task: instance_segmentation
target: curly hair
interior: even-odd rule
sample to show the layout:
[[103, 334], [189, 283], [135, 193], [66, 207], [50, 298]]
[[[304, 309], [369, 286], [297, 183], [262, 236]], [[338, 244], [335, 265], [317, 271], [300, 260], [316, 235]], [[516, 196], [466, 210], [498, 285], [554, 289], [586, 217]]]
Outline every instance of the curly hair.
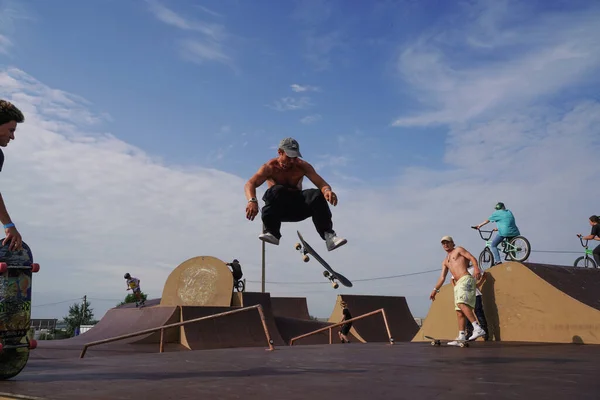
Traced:
[[15, 106], [11, 103], [5, 100], [0, 100], [0, 125], [13, 121], [20, 123], [24, 122], [25, 119], [23, 113]]

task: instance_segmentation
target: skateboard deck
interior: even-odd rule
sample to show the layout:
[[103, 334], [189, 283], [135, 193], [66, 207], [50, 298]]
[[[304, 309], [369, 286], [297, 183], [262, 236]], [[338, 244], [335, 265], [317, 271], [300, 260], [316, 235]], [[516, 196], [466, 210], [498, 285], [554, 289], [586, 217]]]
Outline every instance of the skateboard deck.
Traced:
[[[446, 344], [447, 346], [456, 347], [469, 347], [469, 340], [468, 340], [447, 339], [448, 343], [450, 341], [457, 341], [459, 345], [450, 345]], [[431, 345], [434, 346], [441, 346], [442, 339], [437, 339], [430, 336], [423, 336], [427, 339], [431, 339]]]
[[301, 242], [302, 243], [296, 243], [295, 249], [302, 253], [304, 262], [308, 262], [310, 258], [307, 254], [311, 255], [327, 270], [322, 273], [328, 279], [329, 279], [334, 289], [337, 289], [339, 286], [336, 281], [338, 281], [347, 287], [352, 287], [353, 285], [346, 277], [339, 273], [333, 270], [329, 265], [303, 238], [300, 232], [297, 231], [298, 236]]
[[[27, 363], [30, 349], [34, 349], [37, 345], [36, 341], [27, 337], [30, 327], [31, 303], [32, 273], [39, 271], [39, 264], [34, 263], [31, 249], [24, 241], [21, 250], [9, 251], [9, 244], [0, 247], [0, 380], [9, 379], [20, 373]], [[4, 239], [0, 239], [1, 244]]]

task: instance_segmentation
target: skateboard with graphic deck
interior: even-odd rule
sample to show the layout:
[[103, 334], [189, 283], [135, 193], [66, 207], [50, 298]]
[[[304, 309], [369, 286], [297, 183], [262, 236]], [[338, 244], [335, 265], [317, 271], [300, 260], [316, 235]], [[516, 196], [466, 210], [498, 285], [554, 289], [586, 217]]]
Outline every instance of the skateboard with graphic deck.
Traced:
[[[469, 347], [469, 340], [461, 340], [455, 339], [449, 340], [448, 338], [448, 342], [453, 340], [459, 343], [457, 344], [459, 345], [448, 345], [447, 343], [447, 346], [451, 346], [456, 347], [456, 346], [461, 347]], [[429, 336], [423, 336], [427, 339], [431, 339], [431, 345], [434, 346], [441, 346], [441, 339], [437, 339]]]
[[329, 279], [334, 289], [337, 289], [339, 286], [336, 280], [343, 284], [344, 286], [348, 287], [352, 287], [353, 285], [346, 277], [339, 273], [333, 270], [328, 264], [303, 238], [299, 231], [297, 231], [298, 236], [301, 242], [295, 244], [295, 249], [300, 252], [303, 256], [303, 261], [307, 263], [310, 259], [309, 254], [313, 256], [326, 270], [322, 272], [325, 278]]
[[10, 379], [20, 373], [27, 363], [30, 350], [37, 348], [37, 342], [27, 336], [30, 328], [31, 305], [32, 274], [38, 272], [40, 268], [39, 264], [33, 262], [33, 257], [30, 247], [23, 241], [22, 249], [14, 251], [9, 250], [10, 243], [1, 245], [4, 239], [0, 239], [0, 380]]

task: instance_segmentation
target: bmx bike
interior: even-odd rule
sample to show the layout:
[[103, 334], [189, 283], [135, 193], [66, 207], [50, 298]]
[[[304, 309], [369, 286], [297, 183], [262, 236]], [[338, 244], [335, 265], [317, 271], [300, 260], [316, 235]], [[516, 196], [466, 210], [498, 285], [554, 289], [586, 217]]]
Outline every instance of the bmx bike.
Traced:
[[245, 284], [244, 280], [239, 279], [241, 280], [234, 279], [234, 281], [233, 288], [238, 292], [244, 292], [245, 288]]
[[[504, 261], [512, 261], [523, 262], [527, 260], [531, 251], [531, 247], [528, 239], [523, 236], [520, 235], [512, 237], [505, 237], [499, 244], [499, 249], [504, 255]], [[491, 239], [493, 232], [498, 230], [495, 227], [492, 231], [481, 230], [474, 226], [472, 228], [478, 231], [482, 239], [486, 242], [486, 246], [479, 256], [479, 268], [486, 269], [492, 267], [494, 264], [494, 257], [490, 247], [492, 242]]]
[[588, 240], [585, 240], [585, 244], [581, 236], [578, 236], [580, 240], [581, 245], [585, 250], [585, 255], [577, 258], [574, 263], [574, 267], [595, 268], [599, 268], [593, 256], [593, 250], [588, 248]]

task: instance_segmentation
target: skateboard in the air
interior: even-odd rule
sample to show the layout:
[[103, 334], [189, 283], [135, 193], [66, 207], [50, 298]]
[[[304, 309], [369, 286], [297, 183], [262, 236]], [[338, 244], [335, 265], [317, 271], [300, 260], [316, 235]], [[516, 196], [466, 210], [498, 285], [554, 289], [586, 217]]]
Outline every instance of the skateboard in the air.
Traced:
[[348, 287], [352, 287], [353, 285], [348, 279], [341, 274], [333, 270], [307, 242], [303, 238], [299, 231], [297, 231], [298, 236], [301, 242], [302, 243], [296, 243], [295, 249], [302, 253], [304, 262], [308, 262], [310, 258], [308, 254], [312, 255], [327, 271], [323, 271], [323, 275], [328, 279], [329, 279], [334, 289], [337, 289], [339, 286], [336, 280], [337, 280], [345, 286]]
[[[469, 346], [469, 341], [468, 339], [462, 340], [455, 339], [449, 340], [448, 338], [448, 341], [455, 341], [459, 343], [456, 345], [451, 345], [447, 344], [447, 346], [470, 347]], [[441, 339], [437, 339], [430, 336], [423, 336], [427, 339], [431, 339], [431, 345], [434, 346], [441, 346], [442, 342], [442, 340]]]
[[30, 247], [23, 241], [21, 250], [9, 251], [9, 244], [1, 245], [4, 239], [0, 239], [0, 380], [9, 379], [20, 373], [27, 363], [29, 356], [29, 351], [37, 347], [37, 342], [28, 336], [30, 327], [31, 303], [32, 273], [38, 272], [40, 268], [39, 264], [33, 262], [33, 257]]

